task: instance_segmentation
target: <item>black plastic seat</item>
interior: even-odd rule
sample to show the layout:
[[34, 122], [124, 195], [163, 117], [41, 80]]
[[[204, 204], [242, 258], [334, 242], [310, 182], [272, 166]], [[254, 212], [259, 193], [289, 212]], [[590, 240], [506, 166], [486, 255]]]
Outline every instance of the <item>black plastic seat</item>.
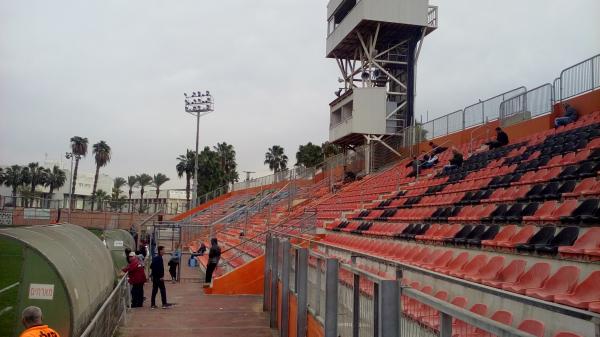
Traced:
[[523, 209], [524, 205], [523, 203], [516, 203], [509, 207], [505, 213], [498, 216], [493, 217], [494, 222], [495, 221], [519, 221], [521, 218], [521, 213]]
[[462, 239], [466, 238], [473, 228], [473, 227], [474, 226], [466, 224], [468, 225], [465, 225], [455, 234], [453, 238], [449, 238], [444, 240], [444, 242], [449, 243], [453, 242], [458, 239]]
[[431, 216], [430, 219], [433, 219], [431, 220], [436, 221], [440, 215], [444, 213], [446, 211], [446, 207], [438, 207]]
[[539, 197], [541, 193], [545, 186], [544, 184], [538, 184], [536, 185], [535, 185], [526, 193], [524, 197], [519, 199], [520, 200], [538, 200]]
[[541, 254], [552, 254], [554, 255], [558, 253], [558, 248], [562, 246], [572, 246], [578, 238], [579, 232], [579, 227], [572, 226], [574, 227], [567, 227], [562, 229], [548, 244], [536, 246], [536, 251]]
[[414, 230], [413, 233], [407, 235], [406, 238], [407, 239], [414, 239], [416, 235], [422, 235], [430, 228], [430, 224], [422, 224], [422, 225]]
[[481, 221], [485, 222], [489, 222], [495, 219], [495, 218], [499, 218], [503, 216], [506, 212], [508, 208], [509, 207], [505, 204], [499, 204], [496, 209], [487, 217], [482, 218]]
[[558, 179], [573, 179], [577, 178], [577, 175], [575, 174], [579, 168], [579, 165], [572, 165], [565, 167], [558, 176]]
[[409, 239], [412, 235], [413, 239], [415, 235], [418, 235], [415, 233], [418, 233], [423, 225], [424, 224], [416, 224], [409, 230], [411, 231], [405, 231], [399, 236], [404, 239]]
[[481, 237], [485, 231], [486, 230], [486, 226], [482, 224], [476, 226], [470, 231], [466, 237], [462, 238], [456, 238], [452, 241], [456, 244], [465, 244], [470, 240], [477, 239]]
[[466, 192], [462, 199], [457, 203], [459, 204], [467, 204], [471, 203], [473, 196], [478, 192], [469, 191], [467, 192]]
[[481, 246], [481, 242], [484, 240], [491, 240], [495, 238], [495, 237], [498, 233], [500, 229], [500, 225], [491, 225], [484, 231], [480, 237], [469, 239], [467, 240], [467, 244], [478, 246]]
[[347, 227], [349, 223], [348, 221], [344, 221], [340, 222], [338, 225], [331, 230], [335, 231], [340, 231], [342, 229]]
[[403, 231], [396, 235], [396, 237], [400, 238], [404, 238], [404, 235], [412, 233], [412, 232], [417, 225], [418, 224], [409, 224]]
[[578, 170], [575, 171], [574, 175], [579, 178], [586, 178], [596, 176], [597, 172], [600, 168], [600, 163], [592, 161], [589, 161], [584, 163], [579, 166]]
[[[530, 216], [534, 215], [538, 208], [539, 207], [539, 203], [537, 202], [530, 202], [525, 206], [521, 212], [520, 217], [515, 221], [521, 221], [523, 217], [528, 216]], [[507, 219], [507, 221], [512, 221], [511, 219]]]
[[598, 199], [586, 199], [572, 212], [570, 216], [565, 216], [561, 217], [561, 222], [566, 223], [577, 223], [581, 222], [590, 223], [597, 222], [600, 220], [596, 214], [598, 209], [599, 201]]
[[562, 194], [565, 193], [569, 193], [573, 191], [576, 185], [576, 181], [574, 180], [568, 180], [564, 182], [563, 182], [559, 189], [557, 190], [556, 194], [551, 197], [546, 195], [546, 199], [559, 199]]
[[548, 199], [554, 199], [560, 197], [560, 193], [559, 195], [558, 192], [560, 186], [559, 182], [551, 182], [547, 184], [546, 184], [542, 190], [540, 191], [539, 195], [538, 195], [531, 199], [540, 201]]
[[537, 245], [547, 245], [554, 237], [556, 231], [556, 227], [552, 226], [543, 227], [526, 242], [528, 243], [516, 245], [517, 252], [531, 252], [535, 250]]

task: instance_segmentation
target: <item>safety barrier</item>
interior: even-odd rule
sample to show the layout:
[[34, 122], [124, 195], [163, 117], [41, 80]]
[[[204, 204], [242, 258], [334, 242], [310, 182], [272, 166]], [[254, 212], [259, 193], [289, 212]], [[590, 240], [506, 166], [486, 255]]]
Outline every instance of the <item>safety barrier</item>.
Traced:
[[[318, 253], [300, 245], [293, 244], [286, 238], [268, 235], [266, 243], [266, 254], [263, 309], [269, 313], [271, 327], [278, 328], [281, 337], [287, 337], [292, 330], [296, 336], [307, 336], [307, 330], [309, 313], [322, 327], [325, 337], [396, 336], [411, 337], [434, 336], [449, 337], [459, 332], [460, 326], [471, 326], [479, 329], [483, 332], [505, 337], [532, 337], [527, 333], [478, 315], [401, 284], [402, 272], [398, 268], [393, 278], [382, 274], [366, 271], [359, 267], [354, 256], [351, 263], [346, 263], [335, 257]], [[418, 307], [420, 315], [426, 315], [439, 322], [435, 328], [426, 326], [412, 317]], [[461, 321], [465, 323], [457, 326], [456, 321]], [[290, 326], [294, 321], [296, 326]]]
[[127, 309], [130, 303], [130, 295], [129, 284], [127, 281], [127, 274], [120, 279], [120, 280], [109, 296], [96, 313], [80, 337], [101, 337], [114, 336], [119, 326], [125, 319]]
[[554, 97], [553, 86], [549, 83], [545, 84], [509, 99], [503, 101], [500, 106], [500, 119], [504, 121], [510, 118], [514, 119], [516, 116], [519, 121], [528, 119], [537, 116], [552, 112], [552, 107], [554, 103], [553, 95]]
[[564, 100], [569, 98], [595, 89], [596, 88], [600, 87], [600, 54], [594, 56], [561, 71], [557, 84], [555, 79], [555, 85], [559, 84], [558, 88], [559, 94], [559, 100]]

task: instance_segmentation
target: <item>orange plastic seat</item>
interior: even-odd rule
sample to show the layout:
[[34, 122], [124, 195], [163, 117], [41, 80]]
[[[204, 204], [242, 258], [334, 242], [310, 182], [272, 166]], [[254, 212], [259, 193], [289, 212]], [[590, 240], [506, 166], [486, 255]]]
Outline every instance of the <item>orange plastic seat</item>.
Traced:
[[502, 227], [500, 231], [493, 240], [484, 240], [481, 242], [483, 246], [495, 246], [497, 242], [506, 241], [510, 239], [516, 232], [517, 230], [517, 226], [515, 225], [507, 225]]
[[595, 312], [600, 313], [600, 301], [596, 302], [591, 302], [588, 307], [589, 310]]
[[593, 272], [577, 286], [575, 288], [572, 293], [557, 295], [554, 296], [554, 302], [563, 304], [583, 309], [587, 309], [592, 302], [600, 301], [600, 270], [598, 270]]
[[541, 322], [536, 320], [528, 319], [530, 320], [525, 320], [521, 322], [517, 328], [522, 331], [529, 333], [537, 337], [544, 337], [545, 325]]
[[578, 205], [578, 201], [574, 199], [570, 199], [565, 201], [548, 216], [540, 216], [540, 220], [545, 221], [559, 221], [561, 216], [569, 216]]
[[565, 256], [572, 255], [581, 255], [585, 254], [585, 250], [594, 250], [600, 247], [600, 227], [592, 227], [577, 239], [573, 245], [574, 246], [559, 247], [558, 250], [560, 254]]
[[503, 241], [496, 242], [496, 247], [501, 247], [512, 248], [519, 244], [526, 243], [534, 234], [536, 230], [535, 226], [529, 225], [525, 225], [527, 226], [522, 227], [520, 231], [507, 240]]
[[474, 282], [480, 282], [483, 280], [490, 280], [495, 279], [504, 266], [505, 258], [504, 256], [494, 256], [480, 269], [475, 273], [466, 274], [464, 277], [467, 280]]
[[554, 337], [584, 337], [578, 334], [566, 331], [560, 331], [555, 334]]
[[516, 293], [525, 294], [526, 289], [540, 288], [544, 282], [548, 279], [550, 272], [550, 264], [543, 262], [539, 262], [541, 263], [536, 263], [526, 272], [513, 284], [506, 284], [502, 285], [502, 289]]
[[[512, 313], [502, 310], [498, 310], [489, 318], [495, 321], [507, 325], [512, 325], [513, 318]], [[481, 329], [477, 328], [471, 332], [467, 333], [464, 337], [491, 337], [492, 335], [488, 332]]]
[[483, 267], [487, 263], [488, 259], [486, 255], [480, 254], [475, 256], [468, 262], [463, 265], [463, 267], [458, 270], [452, 270], [448, 272], [449, 275], [462, 278], [466, 275], [470, 274], [475, 273]]
[[583, 180], [574, 188], [572, 192], [563, 194], [563, 197], [578, 197], [582, 195], [586, 192], [588, 192], [592, 190], [596, 184], [596, 179], [595, 177], [591, 177]]
[[526, 295], [549, 301], [553, 301], [555, 295], [561, 294], [570, 293], [576, 285], [580, 272], [580, 268], [576, 266], [563, 266], [556, 271], [551, 277], [549, 277], [542, 287], [538, 288], [528, 289], [525, 292]]
[[500, 288], [504, 284], [510, 284], [515, 283], [524, 272], [526, 264], [525, 260], [518, 259], [514, 259], [509, 263], [507, 267], [500, 271], [495, 279], [489, 280], [484, 280], [480, 281], [485, 285]]
[[467, 252], [463, 252], [459, 254], [444, 267], [439, 267], [433, 268], [434, 271], [442, 273], [445, 273], [449, 271], [455, 270], [459, 270], [463, 265], [467, 263], [469, 255]]

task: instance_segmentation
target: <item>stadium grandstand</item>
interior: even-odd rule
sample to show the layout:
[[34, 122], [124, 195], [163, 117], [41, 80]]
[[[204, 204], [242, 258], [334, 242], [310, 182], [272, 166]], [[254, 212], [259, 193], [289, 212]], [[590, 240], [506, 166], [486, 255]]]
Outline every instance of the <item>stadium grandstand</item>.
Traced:
[[[233, 190], [167, 220], [140, 222], [138, 232], [148, 233], [154, 246], [165, 245], [169, 253], [181, 248], [180, 278], [187, 279], [194, 291], [178, 293], [181, 298], [202, 296], [212, 303], [202, 314], [207, 325], [214, 319], [254, 327], [262, 323], [280, 336], [315, 337], [399, 336], [404, 337], [600, 337], [600, 75], [600, 54], [549, 75], [554, 80], [532, 88], [517, 87], [427, 122], [416, 121], [414, 104], [417, 61], [425, 40], [438, 29], [438, 8], [423, 0], [330, 0], [327, 9], [326, 58], [334, 58], [341, 71], [341, 86], [330, 106], [329, 141], [345, 150], [313, 168], [298, 167], [235, 186]], [[126, 295], [124, 277], [118, 284], [104, 304], [96, 313], [72, 313], [89, 324], [71, 325], [70, 330], [84, 336], [101, 336], [92, 330], [103, 325], [107, 337], [121, 324], [120, 336], [148, 335], [138, 320], [120, 320], [128, 301], [115, 303], [116, 294]], [[217, 238], [223, 253], [212, 282], [204, 288], [188, 280], [198, 279], [208, 269], [209, 257], [199, 252], [202, 245], [210, 248], [212, 238]], [[573, 108], [578, 115], [562, 125], [554, 121]], [[240, 309], [225, 317], [214, 312], [238, 305]], [[160, 312], [162, 319], [187, 314], [183, 311]], [[20, 238], [25, 234], [0, 231], [0, 237]], [[253, 330], [249, 335], [273, 336], [273, 331]], [[244, 314], [252, 308], [262, 312], [248, 318]], [[193, 305], [200, 307], [209, 302], [195, 301]], [[504, 144], [501, 133], [509, 138]]]

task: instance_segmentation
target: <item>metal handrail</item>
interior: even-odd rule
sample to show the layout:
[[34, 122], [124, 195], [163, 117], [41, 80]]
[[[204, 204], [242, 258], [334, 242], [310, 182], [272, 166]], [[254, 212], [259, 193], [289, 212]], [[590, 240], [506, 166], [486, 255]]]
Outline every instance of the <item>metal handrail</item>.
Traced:
[[[128, 274], [125, 274], [120, 280], [108, 297], [101, 306], [96, 313], [83, 332], [79, 337], [87, 337], [93, 335], [94, 329], [104, 311], [106, 310], [109, 304], [118, 293], [127, 281]], [[114, 327], [114, 328], [110, 336], [114, 335], [115, 332], [118, 327], [118, 325]], [[125, 316], [126, 312], [125, 308], [124, 308], [122, 315]], [[120, 317], [119, 320], [120, 322], [123, 317]], [[130, 301], [125, 301], [126, 304]]]
[[279, 231], [272, 230], [271, 232], [280, 235], [294, 238], [311, 244], [324, 246], [328, 248], [337, 250], [366, 259], [418, 273], [459, 284], [465, 287], [476, 289], [483, 292], [493, 294], [529, 305], [560, 313], [569, 316], [587, 320], [600, 320], [600, 314], [588, 311], [548, 302], [534, 298], [487, 286], [439, 273], [426, 269], [402, 263], [378, 256], [341, 247], [320, 241]]

